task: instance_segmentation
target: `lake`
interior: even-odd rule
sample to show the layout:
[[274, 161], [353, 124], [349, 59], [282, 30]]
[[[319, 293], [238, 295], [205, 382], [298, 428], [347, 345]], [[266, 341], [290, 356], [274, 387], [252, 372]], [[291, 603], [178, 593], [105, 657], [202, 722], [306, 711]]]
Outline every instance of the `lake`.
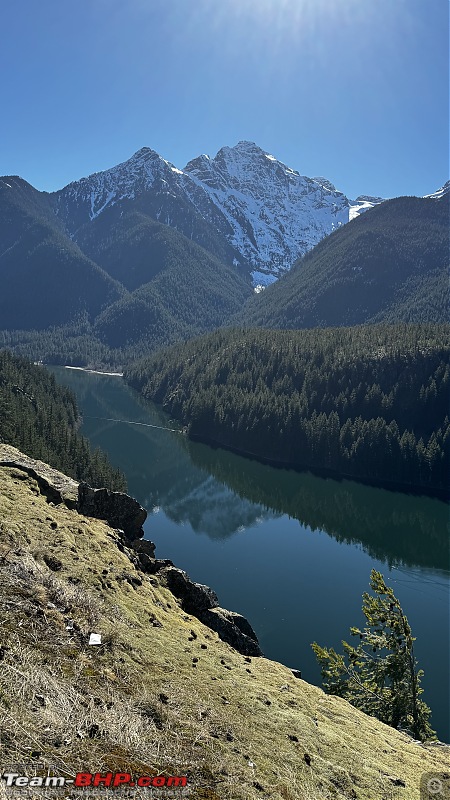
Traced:
[[302, 671], [304, 680], [321, 685], [320, 671], [310, 646], [312, 641], [341, 650], [341, 639], [350, 640], [349, 626], [362, 626], [361, 594], [369, 589], [370, 569], [381, 571], [400, 601], [417, 639], [414, 650], [423, 672], [424, 699], [433, 710], [432, 724], [441, 739], [449, 742], [449, 506], [440, 500], [403, 494], [351, 482], [319, 478], [307, 473], [279, 470], [206, 445], [190, 442], [162, 410], [139, 397], [121, 378], [52, 367], [57, 380], [75, 392], [83, 418], [82, 433], [109, 454], [110, 460], [126, 474], [129, 492], [149, 511], [144, 534], [156, 543], [156, 557], [169, 558], [196, 581], [213, 587], [222, 606], [245, 615], [255, 630], [265, 656]]

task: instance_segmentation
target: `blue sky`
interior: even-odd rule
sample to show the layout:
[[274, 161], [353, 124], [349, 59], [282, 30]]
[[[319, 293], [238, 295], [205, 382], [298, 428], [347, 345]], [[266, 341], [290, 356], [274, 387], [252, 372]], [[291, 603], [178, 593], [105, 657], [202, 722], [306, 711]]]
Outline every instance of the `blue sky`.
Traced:
[[0, 174], [19, 174], [41, 190], [54, 190], [77, 178], [124, 161], [143, 145], [151, 147], [180, 168], [202, 152], [213, 156], [220, 147], [249, 139], [306, 176], [325, 176], [350, 197], [365, 193], [386, 196], [429, 193], [448, 179], [448, 0], [76, 0], [17, 0], [2, 7]]

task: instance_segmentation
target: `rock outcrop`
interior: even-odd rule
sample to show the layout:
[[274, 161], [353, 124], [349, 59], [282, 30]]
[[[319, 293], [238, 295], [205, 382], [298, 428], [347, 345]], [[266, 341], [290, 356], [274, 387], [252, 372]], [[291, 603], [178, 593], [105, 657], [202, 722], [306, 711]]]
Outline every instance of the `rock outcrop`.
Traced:
[[256, 635], [248, 621], [240, 614], [219, 607], [217, 596], [213, 590], [207, 586], [192, 581], [186, 572], [173, 566], [164, 566], [159, 574], [163, 582], [181, 602], [182, 607], [186, 612], [195, 616], [204, 624], [216, 632], [222, 640], [226, 642], [243, 655], [248, 656], [258, 656], [262, 655]]
[[145, 536], [142, 528], [147, 516], [147, 512], [135, 499], [124, 493], [111, 491], [105, 488], [93, 489], [85, 483], [80, 483], [78, 487], [78, 499], [77, 508], [80, 513], [94, 518], [106, 520], [111, 527], [122, 529], [127, 540], [133, 541]]
[[202, 612], [218, 606], [218, 598], [214, 591], [207, 586], [193, 582], [189, 577], [186, 572], [173, 566], [168, 566], [163, 569], [160, 574], [163, 582], [177, 598], [181, 600], [181, 604], [184, 610], [188, 613], [197, 616]]
[[246, 618], [239, 614], [219, 607], [216, 607], [203, 611], [197, 614], [198, 619], [217, 633], [221, 639], [229, 644], [244, 656], [259, 656], [263, 655], [261, 650], [255, 633]]
[[40, 491], [48, 500], [56, 505], [63, 503], [69, 508], [76, 509], [78, 492], [78, 482], [41, 461], [27, 456], [11, 445], [0, 443], [0, 466], [6, 467], [17, 468], [37, 481]]
[[[255, 656], [262, 655], [255, 633], [247, 620], [238, 613], [219, 608], [217, 594], [209, 587], [192, 581], [186, 572], [176, 567], [167, 559], [155, 559], [155, 544], [144, 537], [143, 525], [148, 513], [135, 499], [124, 493], [111, 491], [105, 488], [94, 489], [85, 483], [79, 483], [41, 461], [28, 457], [12, 446], [0, 444], [0, 466], [14, 468], [35, 479], [42, 494], [55, 505], [63, 504], [85, 516], [105, 521], [119, 532], [118, 548], [125, 553], [136, 568], [149, 575], [157, 574], [161, 581], [180, 602], [184, 611], [194, 616], [217, 633], [219, 637], [245, 656]], [[60, 570], [60, 563], [53, 560], [47, 565], [54, 571]]]

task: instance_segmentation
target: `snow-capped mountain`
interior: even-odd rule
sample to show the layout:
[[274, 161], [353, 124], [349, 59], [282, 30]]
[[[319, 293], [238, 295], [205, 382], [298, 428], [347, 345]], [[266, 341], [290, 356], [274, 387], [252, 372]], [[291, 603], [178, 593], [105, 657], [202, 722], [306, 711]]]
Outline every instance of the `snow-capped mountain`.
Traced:
[[[223, 147], [214, 158], [199, 156], [180, 169], [149, 148], [142, 148], [124, 163], [77, 181], [54, 193], [40, 192], [18, 176], [0, 178], [0, 266], [2, 277], [0, 316], [4, 330], [42, 330], [49, 326], [90, 324], [104, 346], [152, 349], [211, 330], [235, 318], [252, 294], [258, 294], [317, 244], [319, 254], [331, 248], [327, 275], [320, 285], [334, 314], [315, 318], [310, 324], [359, 324], [367, 320], [368, 299], [357, 322], [349, 322], [349, 295], [344, 279], [340, 301], [336, 288], [339, 282], [335, 246], [351, 237], [351, 255], [358, 254], [350, 275], [352, 287], [361, 272], [360, 247], [354, 247], [354, 234], [365, 232], [382, 217], [383, 223], [373, 233], [385, 243], [392, 205], [378, 197], [362, 196], [351, 202], [324, 177], [306, 178], [251, 142], [240, 142], [234, 147]], [[439, 275], [434, 283], [426, 276], [426, 291], [413, 282], [416, 320], [441, 320], [444, 294]], [[450, 186], [449, 182], [418, 204], [422, 216], [444, 213]], [[375, 264], [369, 241], [370, 282], [396, 246], [393, 241]], [[312, 262], [309, 255], [298, 264], [301, 272]], [[392, 268], [392, 275], [398, 276], [401, 257]], [[289, 290], [291, 271], [281, 283]], [[284, 303], [283, 310], [292, 308], [292, 298]], [[428, 307], [424, 310], [423, 297], [428, 297]], [[315, 286], [318, 276], [309, 276]]]
[[[252, 143], [242, 141], [232, 148], [223, 147], [212, 160], [204, 155], [188, 163], [184, 171], [209, 196], [232, 228], [231, 242], [241, 254], [245, 263], [252, 267], [254, 280], [258, 282], [264, 280], [264, 273], [274, 276], [290, 268], [293, 262], [329, 233], [349, 220], [349, 206], [347, 198], [325, 179], [316, 179], [304, 177]], [[191, 197], [195, 204], [199, 195]], [[202, 212], [201, 204], [196, 206]]]
[[[94, 220], [108, 208], [124, 200], [134, 200], [153, 191], [163, 196], [172, 194], [178, 183], [178, 179], [183, 173], [151, 149], [144, 147], [135, 153], [129, 160], [103, 172], [95, 173], [72, 183], [56, 193], [58, 212], [74, 235], [82, 225]], [[166, 224], [172, 224], [170, 219], [161, 219]]]
[[205, 154], [191, 161], [181, 170], [149, 148], [143, 148], [127, 161], [101, 173], [97, 173], [70, 184], [55, 195], [58, 213], [73, 239], [77, 240], [80, 230], [94, 221], [107, 210], [118, 204], [124, 209], [132, 202], [136, 203], [155, 219], [176, 229], [205, 247], [205, 225], [223, 240], [229, 262], [241, 266], [252, 273], [254, 285], [267, 285], [324, 237], [376, 202], [381, 202], [381, 198], [359, 198], [353, 204], [325, 178], [310, 178], [302, 176], [253, 143], [243, 141], [232, 147], [223, 147], [213, 159]]
[[369, 196], [367, 195], [360, 195], [354, 200], [349, 200], [349, 220], [353, 219], [372, 208], [380, 203], [384, 202], [385, 198]]
[[[169, 226], [204, 248], [225, 263], [250, 277], [256, 292], [273, 282], [296, 261], [326, 236], [366, 211], [383, 202], [384, 198], [365, 195], [350, 200], [324, 177], [305, 177], [253, 143], [243, 140], [233, 147], [222, 147], [214, 158], [202, 154], [180, 169], [148, 147], [141, 148], [128, 160], [106, 171], [95, 173], [72, 183], [47, 197], [58, 218], [57, 222], [88, 257], [106, 269], [102, 254], [111, 243], [118, 228], [118, 219], [123, 220], [131, 214], [138, 214]], [[448, 195], [450, 182], [426, 198], [438, 199]]]

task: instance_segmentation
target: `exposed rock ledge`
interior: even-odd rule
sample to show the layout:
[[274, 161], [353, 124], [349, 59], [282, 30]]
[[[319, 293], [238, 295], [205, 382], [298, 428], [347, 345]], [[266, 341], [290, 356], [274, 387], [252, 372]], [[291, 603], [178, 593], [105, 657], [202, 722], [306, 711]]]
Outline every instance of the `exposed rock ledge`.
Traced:
[[41, 461], [33, 459], [29, 457], [10, 445], [0, 443], [0, 466], [16, 468], [21, 469], [36, 480], [42, 494], [46, 496], [48, 501], [56, 504], [63, 503], [71, 509], [77, 508], [78, 494], [78, 482]]
[[148, 574], [158, 576], [180, 602], [184, 610], [198, 619], [217, 633], [219, 637], [245, 656], [262, 656], [256, 635], [248, 621], [239, 614], [219, 607], [217, 595], [209, 587], [193, 582], [184, 571], [175, 567], [171, 561], [154, 559], [155, 544], [144, 538], [143, 525], [147, 516], [146, 510], [134, 499], [124, 493], [110, 491], [106, 488], [94, 489], [84, 483], [79, 483], [43, 462], [30, 458], [12, 446], [0, 443], [0, 466], [15, 468], [21, 470], [36, 480], [42, 494], [55, 505], [63, 504], [85, 516], [104, 520], [122, 534], [122, 546], [137, 568]]

